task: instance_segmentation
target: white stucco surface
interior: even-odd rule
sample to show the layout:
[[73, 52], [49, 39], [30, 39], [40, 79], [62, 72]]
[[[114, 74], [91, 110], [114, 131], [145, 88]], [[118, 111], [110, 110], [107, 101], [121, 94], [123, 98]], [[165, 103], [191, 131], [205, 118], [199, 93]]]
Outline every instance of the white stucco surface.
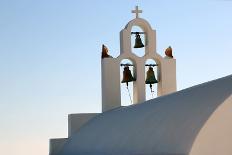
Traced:
[[98, 115], [87, 123], [77, 132], [68, 138], [67, 142], [61, 150], [59, 155], [189, 155], [191, 152], [191, 155], [229, 155], [232, 151], [231, 142], [232, 136], [231, 132], [232, 122], [231, 107], [232, 109], [232, 75], [226, 77], [199, 85], [177, 92], [138, 104], [127, 107], [116, 108]]
[[232, 147], [231, 149], [232, 143], [232, 95], [230, 95], [230, 97], [225, 100], [223, 104], [220, 105], [217, 109], [207, 121], [197, 136], [192, 148], [190, 155], [232, 155]]

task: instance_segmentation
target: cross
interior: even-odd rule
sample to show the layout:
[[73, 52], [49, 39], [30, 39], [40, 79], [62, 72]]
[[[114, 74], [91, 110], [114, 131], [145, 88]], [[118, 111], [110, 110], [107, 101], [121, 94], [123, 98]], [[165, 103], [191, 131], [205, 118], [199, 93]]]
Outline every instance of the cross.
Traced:
[[139, 10], [137, 5], [135, 8], [135, 10], [131, 10], [133, 11], [131, 12], [136, 14], [136, 18], [139, 18], [139, 13], [142, 13], [142, 10]]

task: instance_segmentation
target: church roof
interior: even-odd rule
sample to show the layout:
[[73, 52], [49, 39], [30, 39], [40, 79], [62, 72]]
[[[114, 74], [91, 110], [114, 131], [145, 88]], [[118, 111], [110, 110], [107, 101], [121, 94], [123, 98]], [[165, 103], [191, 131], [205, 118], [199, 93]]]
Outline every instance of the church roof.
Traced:
[[81, 128], [77, 133], [70, 137], [61, 152], [61, 155], [188, 155], [196, 138], [196, 137], [205, 123], [216, 109], [228, 98], [232, 95], [232, 75], [202, 84], [180, 91], [164, 96], [159, 97], [142, 103], [126, 107], [121, 107], [98, 115]]

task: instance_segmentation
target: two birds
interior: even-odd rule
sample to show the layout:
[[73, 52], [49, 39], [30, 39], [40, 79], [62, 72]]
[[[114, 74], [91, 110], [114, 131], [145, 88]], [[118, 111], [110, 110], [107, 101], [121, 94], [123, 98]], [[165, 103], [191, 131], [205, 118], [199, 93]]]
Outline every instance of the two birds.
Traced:
[[[102, 54], [101, 58], [103, 59], [104, 58], [114, 58], [112, 56], [108, 54], [109, 51], [107, 47], [103, 44], [102, 47]], [[172, 49], [170, 45], [165, 51], [165, 54], [167, 58], [173, 58], [172, 51]]]

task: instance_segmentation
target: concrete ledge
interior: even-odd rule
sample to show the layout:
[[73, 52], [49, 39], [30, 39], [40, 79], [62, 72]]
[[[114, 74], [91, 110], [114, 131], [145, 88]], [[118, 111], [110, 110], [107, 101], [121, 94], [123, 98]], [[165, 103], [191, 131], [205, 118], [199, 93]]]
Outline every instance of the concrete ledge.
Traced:
[[68, 117], [68, 137], [69, 137], [76, 132], [86, 123], [91, 119], [97, 115], [98, 114], [100, 113], [85, 113], [83, 114], [69, 114]]
[[58, 155], [58, 154], [62, 149], [67, 140], [67, 138], [59, 138], [57, 139], [50, 139], [49, 144], [49, 155]]

